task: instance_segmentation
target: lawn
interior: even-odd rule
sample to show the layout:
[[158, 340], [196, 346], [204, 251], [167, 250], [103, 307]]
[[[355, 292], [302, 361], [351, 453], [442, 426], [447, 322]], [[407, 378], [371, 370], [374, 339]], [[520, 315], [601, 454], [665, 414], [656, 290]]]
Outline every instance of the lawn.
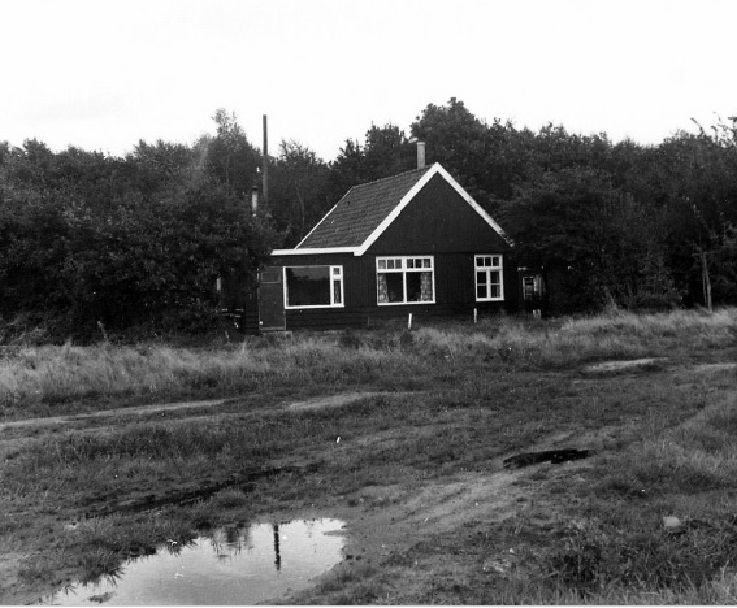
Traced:
[[[183, 348], [158, 344], [6, 348], [0, 359], [0, 401], [4, 423], [60, 415], [54, 424], [4, 426], [0, 432], [2, 522], [0, 531], [0, 602], [31, 601], [69, 581], [115, 573], [125, 558], [151, 551], [168, 537], [184, 543], [202, 530], [280, 512], [297, 516], [308, 511], [340, 516], [348, 522], [348, 548], [366, 559], [342, 563], [292, 601], [339, 603], [721, 603], [737, 601], [736, 548], [737, 453], [732, 440], [737, 423], [737, 310], [725, 309], [712, 314], [696, 311], [636, 315], [625, 313], [574, 319], [534, 320], [500, 317], [477, 323], [417, 323], [411, 333], [399, 326], [370, 331], [250, 337], [239, 343]], [[512, 469], [503, 466], [509, 456], [554, 449], [587, 449], [586, 459]], [[134, 415], [125, 412], [130, 406], [215, 397], [228, 399], [221, 405]], [[366, 396], [322, 408], [291, 410], [284, 404], [313, 397], [359, 391]], [[595, 367], [598, 362], [648, 359], [630, 367]], [[678, 528], [664, 528], [664, 516], [678, 517]], [[110, 409], [106, 418], [79, 415]]]

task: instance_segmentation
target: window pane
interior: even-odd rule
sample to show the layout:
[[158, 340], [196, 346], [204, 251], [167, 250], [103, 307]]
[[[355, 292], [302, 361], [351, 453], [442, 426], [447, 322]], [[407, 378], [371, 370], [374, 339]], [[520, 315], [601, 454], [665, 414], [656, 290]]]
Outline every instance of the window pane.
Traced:
[[484, 260], [484, 265], [488, 267], [492, 265], [491, 261], [491, 257], [485, 257]]
[[421, 293], [421, 273], [407, 273], [407, 301], [412, 302], [417, 302], [422, 300]]
[[334, 268], [333, 269], [333, 275], [340, 275], [341, 273], [341, 268], [337, 267], [336, 267]]
[[477, 299], [486, 299], [486, 285], [484, 284], [481, 284], [477, 285]]
[[476, 281], [478, 285], [485, 284], [486, 284], [486, 272], [477, 272], [476, 275]]
[[322, 267], [300, 268], [286, 268], [287, 292], [287, 306], [301, 306], [330, 305], [330, 270], [328, 266]]
[[498, 285], [500, 281], [499, 276], [499, 271], [492, 271], [490, 272], [489, 273], [489, 280], [491, 284], [496, 284]]
[[401, 259], [396, 259], [395, 262], [395, 268], [398, 269], [402, 269], [403, 267], [403, 260]]
[[386, 268], [386, 260], [378, 260], [378, 269], [381, 270], [385, 270]]
[[404, 302], [403, 273], [390, 273], [392, 274], [381, 275], [386, 278], [387, 302]]
[[342, 281], [338, 279], [333, 281], [333, 304], [342, 304], [342, 297], [341, 293], [342, 289]]
[[394, 260], [388, 260], [387, 259], [386, 264], [387, 269], [393, 269], [395, 268], [395, 264]]
[[494, 267], [498, 267], [499, 265], [499, 257], [497, 256], [493, 258], [493, 265]]
[[498, 298], [500, 293], [499, 289], [499, 285], [495, 285], [490, 285], [489, 288], [489, 298]]
[[428, 258], [423, 260], [423, 267], [426, 268], [431, 268], [431, 259]]
[[407, 293], [407, 302], [429, 302], [433, 301], [433, 295], [432, 272], [422, 272], [420, 273], [409, 273], [406, 275]]
[[414, 260], [410, 259], [408, 259], [407, 262], [407, 268], [410, 269], [414, 268]]

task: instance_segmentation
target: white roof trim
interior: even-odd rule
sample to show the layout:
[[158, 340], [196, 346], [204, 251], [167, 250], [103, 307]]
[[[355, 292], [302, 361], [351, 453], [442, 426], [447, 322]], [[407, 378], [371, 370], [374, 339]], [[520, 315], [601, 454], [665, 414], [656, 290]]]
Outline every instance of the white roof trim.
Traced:
[[509, 238], [501, 227], [496, 222], [460, 185], [443, 167], [436, 163], [439, 172], [448, 182], [472, 207], [508, 244], [513, 245], [513, 241]]
[[309, 237], [321, 224], [332, 212], [345, 197], [351, 191], [349, 190], [347, 194], [342, 197], [320, 220], [296, 246], [296, 248], [299, 248], [305, 240], [309, 238]]
[[360, 247], [356, 248], [355, 255], [362, 256], [396, 218], [399, 214], [428, 182], [434, 175], [438, 174], [442, 176], [456, 191], [505, 241], [511, 245], [512, 242], [502, 229], [491, 217], [460, 185], [437, 161], [407, 193], [396, 206], [362, 244]]
[[357, 250], [355, 256], [362, 256], [366, 251], [388, 227], [396, 218], [412, 199], [428, 182], [438, 171], [440, 165], [436, 162], [407, 193], [400, 201], [397, 205], [384, 219], [379, 225], [367, 238]]
[[304, 255], [326, 254], [349, 253], [353, 253], [355, 254], [358, 248], [354, 247], [326, 247], [324, 248], [305, 248], [283, 249], [274, 249], [270, 255], [275, 256]]

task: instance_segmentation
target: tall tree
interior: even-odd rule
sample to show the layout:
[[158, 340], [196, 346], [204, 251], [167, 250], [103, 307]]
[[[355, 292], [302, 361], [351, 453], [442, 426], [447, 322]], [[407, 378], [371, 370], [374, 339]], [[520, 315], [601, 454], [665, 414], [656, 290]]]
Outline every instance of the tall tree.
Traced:
[[299, 142], [282, 140], [279, 147], [279, 156], [272, 170], [272, 186], [270, 192], [270, 207], [278, 229], [284, 233], [284, 246], [291, 246], [297, 243], [331, 206], [329, 183], [329, 168], [314, 152]]
[[520, 187], [516, 198], [504, 208], [505, 225], [516, 240], [518, 261], [529, 266], [544, 268], [550, 283], [554, 309], [560, 312], [595, 310], [610, 302], [627, 307], [672, 305], [678, 303], [681, 296], [674, 283], [664, 255], [663, 243], [658, 239], [660, 219], [638, 204], [632, 196], [612, 186], [610, 175], [587, 168], [576, 167], [556, 172], [546, 172], [539, 181]]
[[213, 118], [216, 124], [216, 134], [214, 138], [206, 138], [200, 143], [206, 146], [206, 169], [208, 174], [224, 185], [229, 191], [244, 196], [249, 192], [256, 178], [257, 170], [261, 161], [261, 155], [250, 143], [245, 133], [241, 128], [235, 115], [219, 108]]

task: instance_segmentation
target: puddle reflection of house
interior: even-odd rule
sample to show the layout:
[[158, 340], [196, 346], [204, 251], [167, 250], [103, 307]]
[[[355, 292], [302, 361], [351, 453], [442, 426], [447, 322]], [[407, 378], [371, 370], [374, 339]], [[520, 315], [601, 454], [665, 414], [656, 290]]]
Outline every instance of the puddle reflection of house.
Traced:
[[275, 558], [275, 565], [278, 572], [281, 568], [280, 542], [279, 535], [279, 524], [273, 524], [273, 535]]

